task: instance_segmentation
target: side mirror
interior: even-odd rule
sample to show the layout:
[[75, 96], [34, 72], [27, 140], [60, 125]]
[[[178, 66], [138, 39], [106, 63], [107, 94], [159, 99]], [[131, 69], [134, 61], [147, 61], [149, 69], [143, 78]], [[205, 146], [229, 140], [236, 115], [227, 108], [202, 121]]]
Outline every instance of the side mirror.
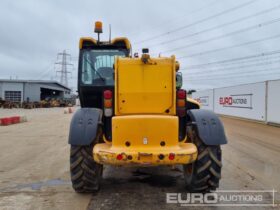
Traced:
[[148, 54], [149, 53], [149, 49], [147, 48], [143, 48], [142, 51], [143, 54]]
[[177, 89], [181, 89], [182, 85], [183, 85], [183, 81], [182, 72], [177, 72], [176, 75], [176, 87]]

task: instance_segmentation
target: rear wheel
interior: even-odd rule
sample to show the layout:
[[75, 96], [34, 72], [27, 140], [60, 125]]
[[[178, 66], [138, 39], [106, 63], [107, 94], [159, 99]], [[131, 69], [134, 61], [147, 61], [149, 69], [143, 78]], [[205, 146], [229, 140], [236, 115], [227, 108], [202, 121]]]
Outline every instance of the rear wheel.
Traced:
[[99, 131], [99, 135], [97, 135], [96, 139], [95, 139], [93, 144], [84, 146], [77, 146], [71, 145], [70, 154], [70, 167], [72, 186], [75, 191], [78, 192], [82, 193], [87, 192], [94, 192], [99, 190], [101, 177], [102, 177], [103, 166], [94, 161], [93, 156], [93, 149], [94, 145], [98, 142], [100, 135], [100, 129]]
[[99, 189], [100, 181], [102, 173], [102, 165], [101, 165], [97, 163], [93, 160], [92, 151], [93, 146], [71, 146], [70, 157], [70, 164], [71, 178], [73, 189], [77, 192], [93, 192], [98, 190]]
[[219, 187], [219, 181], [221, 177], [221, 173], [222, 163], [221, 161], [222, 157], [221, 149], [219, 145], [211, 146], [206, 145], [200, 140], [193, 127], [187, 130], [188, 136], [191, 140], [197, 147], [198, 151], [198, 155], [197, 159], [194, 163], [190, 164], [184, 165], [184, 173], [185, 181], [187, 189], [191, 192], [200, 192], [204, 193], [215, 190]]

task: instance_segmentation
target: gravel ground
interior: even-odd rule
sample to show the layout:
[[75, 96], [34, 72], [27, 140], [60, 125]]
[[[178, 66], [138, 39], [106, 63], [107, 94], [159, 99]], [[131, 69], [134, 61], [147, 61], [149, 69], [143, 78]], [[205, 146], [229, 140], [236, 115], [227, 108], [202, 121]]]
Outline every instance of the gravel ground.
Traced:
[[[35, 109], [31, 110], [15, 109], [9, 110], [0, 108], [0, 117], [15, 115], [26, 115], [29, 122], [8, 126], [0, 126], [0, 209], [146, 209], [185, 209], [177, 204], [166, 204], [166, 193], [185, 193], [182, 175], [180, 167], [171, 168], [167, 167], [143, 168], [118, 168], [106, 166], [104, 171], [101, 191], [95, 194], [77, 194], [72, 189], [69, 174], [69, 146], [67, 142], [69, 126], [72, 114], [63, 114], [63, 108], [53, 108], [49, 109]], [[274, 189], [280, 191], [280, 128], [265, 125], [257, 123], [222, 117], [229, 141], [228, 145], [222, 147], [223, 151], [223, 165], [222, 178], [219, 190], [270, 190]], [[276, 203], [280, 203], [280, 195], [276, 193]], [[267, 199], [271, 199], [271, 195], [267, 193]], [[216, 209], [224, 209], [224, 207], [212, 207]], [[244, 207], [244, 209], [255, 209], [252, 207]], [[202, 207], [192, 207], [197, 210]], [[212, 209], [210, 206], [202, 209]], [[235, 209], [242, 209], [240, 206]]]

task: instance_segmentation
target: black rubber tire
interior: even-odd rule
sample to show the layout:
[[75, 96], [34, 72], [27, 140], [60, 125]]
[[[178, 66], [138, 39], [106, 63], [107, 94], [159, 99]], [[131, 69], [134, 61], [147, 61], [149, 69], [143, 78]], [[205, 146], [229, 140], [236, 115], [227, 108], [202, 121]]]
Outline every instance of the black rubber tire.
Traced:
[[196, 134], [195, 130], [192, 128], [187, 130], [188, 136], [197, 147], [198, 151], [198, 156], [196, 161], [192, 164], [184, 165], [184, 174], [186, 186], [187, 190], [191, 192], [207, 193], [207, 192], [216, 190], [219, 186], [219, 182], [221, 178], [222, 160], [222, 154], [221, 149], [219, 145], [215, 146], [209, 146], [204, 144], [199, 138]]
[[100, 186], [100, 182], [102, 175], [103, 166], [99, 164], [94, 161], [92, 151], [93, 147], [92, 145], [86, 146], [75, 146], [71, 145], [70, 154], [70, 167], [72, 186], [75, 191], [81, 193], [90, 193], [98, 191]]

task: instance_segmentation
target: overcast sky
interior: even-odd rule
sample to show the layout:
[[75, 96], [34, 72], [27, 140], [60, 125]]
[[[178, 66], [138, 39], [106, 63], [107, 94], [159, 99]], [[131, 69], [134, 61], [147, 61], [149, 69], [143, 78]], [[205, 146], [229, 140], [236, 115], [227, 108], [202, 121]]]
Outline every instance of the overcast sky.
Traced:
[[181, 64], [182, 71], [184, 76], [184, 87], [188, 89], [205, 89], [280, 78], [280, 52], [248, 59], [239, 59], [234, 62], [224, 62], [213, 65], [207, 65], [196, 68], [193, 66], [217, 61], [229, 60], [280, 50], [280, 0], [117, 0], [79, 0], [0, 0], [0, 78], [39, 79], [59, 79], [55, 71], [60, 68], [53, 63], [57, 61], [57, 53], [67, 50], [72, 56], [72, 62], [74, 66], [70, 80], [70, 87], [76, 90], [78, 42], [81, 36], [96, 36], [93, 32], [93, 22], [99, 20], [103, 22], [104, 32], [100, 37], [108, 41], [108, 28], [110, 23], [112, 27], [112, 37], [126, 36], [131, 40], [134, 51], [148, 46], [152, 55], [168, 56], [175, 54]]

